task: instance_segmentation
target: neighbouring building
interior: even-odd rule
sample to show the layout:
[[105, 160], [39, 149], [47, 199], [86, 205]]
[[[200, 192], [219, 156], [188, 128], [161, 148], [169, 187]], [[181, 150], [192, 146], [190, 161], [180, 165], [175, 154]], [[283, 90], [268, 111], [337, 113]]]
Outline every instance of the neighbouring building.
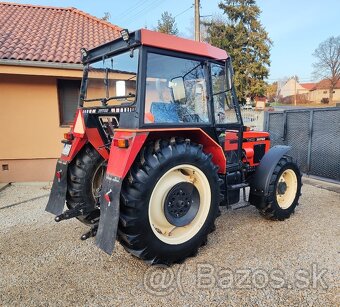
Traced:
[[17, 4], [0, 2], [0, 129], [1, 133], [0, 150], [0, 182], [27, 181], [46, 181], [52, 179], [56, 160], [60, 155], [61, 147], [60, 141], [64, 133], [68, 131], [75, 112], [82, 73], [82, 66], [80, 60], [80, 47], [90, 48], [111, 40], [119, 36], [120, 28], [74, 8], [64, 8]]
[[278, 96], [280, 96], [283, 98], [296, 95], [306, 94], [310, 91], [309, 90], [302, 86], [295, 78], [291, 78], [279, 89]]
[[[324, 98], [327, 99], [329, 98], [330, 85], [330, 81], [325, 79], [317, 83], [309, 83], [301, 84], [301, 87], [302, 86], [309, 89], [308, 98], [308, 100], [312, 102], [316, 102], [320, 103]], [[333, 90], [333, 102], [340, 102], [340, 80], [339, 80]]]

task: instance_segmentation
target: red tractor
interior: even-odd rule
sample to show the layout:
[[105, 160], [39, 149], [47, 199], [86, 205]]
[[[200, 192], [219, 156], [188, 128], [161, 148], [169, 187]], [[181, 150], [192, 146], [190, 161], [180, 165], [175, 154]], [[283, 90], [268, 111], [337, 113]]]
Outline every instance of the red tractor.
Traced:
[[[113, 251], [116, 238], [128, 252], [152, 264], [168, 264], [179, 262], [197, 253], [199, 247], [206, 243], [208, 234], [215, 229], [214, 222], [219, 213], [219, 206], [228, 206], [239, 202], [241, 189], [250, 187], [249, 202], [258, 208], [261, 214], [270, 219], [283, 220], [290, 216], [298, 204], [301, 188], [301, 176], [298, 167], [287, 154], [289, 146], [271, 146], [268, 132], [253, 132], [244, 126], [233, 84], [233, 72], [230, 58], [225, 51], [204, 43], [180, 38], [143, 29], [130, 33], [126, 30], [122, 30], [122, 37], [91, 50], [81, 50], [84, 69], [78, 108], [71, 131], [65, 135], [63, 152], [57, 163], [55, 177], [46, 210], [54, 214], [57, 222], [75, 217], [82, 222], [91, 226], [91, 230], [83, 235], [82, 240], [95, 235], [97, 246], [109, 254]], [[63, 212], [66, 201], [67, 210]]]

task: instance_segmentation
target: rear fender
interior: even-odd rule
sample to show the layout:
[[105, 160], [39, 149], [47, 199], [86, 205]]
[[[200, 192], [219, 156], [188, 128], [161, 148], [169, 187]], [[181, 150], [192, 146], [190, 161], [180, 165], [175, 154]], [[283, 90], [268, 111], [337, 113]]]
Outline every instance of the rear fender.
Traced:
[[256, 169], [254, 176], [250, 183], [251, 190], [251, 194], [266, 196], [268, 195], [268, 190], [270, 182], [270, 179], [278, 162], [291, 148], [290, 146], [277, 145], [273, 147], [265, 154], [261, 160], [260, 165]]
[[178, 128], [176, 129], [168, 129], [148, 130], [150, 133], [148, 139], [169, 138], [175, 136], [180, 137], [187, 138], [196, 143], [203, 145], [203, 152], [207, 154], [212, 153], [212, 162], [219, 167], [218, 173], [225, 174], [226, 172], [226, 158], [224, 152], [222, 148], [219, 144], [200, 128]]
[[[108, 254], [112, 254], [114, 248], [119, 217], [120, 193], [123, 180], [141, 149], [147, 139], [148, 133], [146, 132], [131, 132], [117, 131], [114, 135], [107, 167], [106, 175], [103, 181], [100, 202], [100, 219], [98, 229], [96, 236], [96, 245]], [[120, 148], [114, 145], [114, 139], [124, 139], [128, 141], [129, 146], [126, 148]]]
[[109, 155], [99, 131], [102, 127], [88, 128], [86, 126], [81, 109], [79, 109], [77, 113], [74, 126], [71, 130], [73, 133], [74, 138], [72, 141], [70, 151], [68, 155], [61, 155], [60, 159], [57, 162], [55, 174], [48, 203], [45, 210], [56, 215], [60, 215], [63, 211], [66, 199], [67, 185], [67, 169], [69, 164], [83, 148], [85, 144], [90, 143], [106, 161], [107, 159], [108, 161]]

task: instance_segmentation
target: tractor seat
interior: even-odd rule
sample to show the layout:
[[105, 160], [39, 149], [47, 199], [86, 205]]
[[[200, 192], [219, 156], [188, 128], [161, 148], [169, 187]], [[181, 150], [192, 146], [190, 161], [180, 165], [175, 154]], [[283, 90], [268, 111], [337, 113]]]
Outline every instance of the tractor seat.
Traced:
[[176, 123], [180, 122], [179, 116], [178, 113], [178, 105], [174, 103], [166, 102], [152, 102], [151, 105], [150, 111], [154, 117], [154, 123]]

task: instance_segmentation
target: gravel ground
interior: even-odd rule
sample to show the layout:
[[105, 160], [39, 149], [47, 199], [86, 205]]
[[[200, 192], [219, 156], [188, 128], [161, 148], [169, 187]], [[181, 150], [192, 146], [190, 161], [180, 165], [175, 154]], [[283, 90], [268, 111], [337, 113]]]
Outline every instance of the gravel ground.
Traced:
[[0, 302], [1, 306], [16, 305], [77, 305], [172, 306], [207, 305], [216, 306], [229, 305], [233, 306], [248, 305], [285, 305], [298, 306], [307, 305], [340, 306], [340, 287], [339, 238], [340, 194], [310, 185], [305, 184], [299, 207], [291, 218], [283, 222], [268, 221], [261, 217], [255, 208], [249, 207], [232, 210], [222, 209], [222, 214], [217, 221], [217, 230], [209, 236], [208, 244], [200, 250], [197, 256], [189, 259], [183, 264], [165, 268], [149, 266], [126, 253], [119, 244], [111, 257], [96, 248], [92, 238], [84, 242], [78, 239], [88, 228], [75, 220], [64, 221], [58, 224], [53, 221], [53, 216], [44, 211], [50, 186], [36, 185], [13, 185], [0, 192]]

